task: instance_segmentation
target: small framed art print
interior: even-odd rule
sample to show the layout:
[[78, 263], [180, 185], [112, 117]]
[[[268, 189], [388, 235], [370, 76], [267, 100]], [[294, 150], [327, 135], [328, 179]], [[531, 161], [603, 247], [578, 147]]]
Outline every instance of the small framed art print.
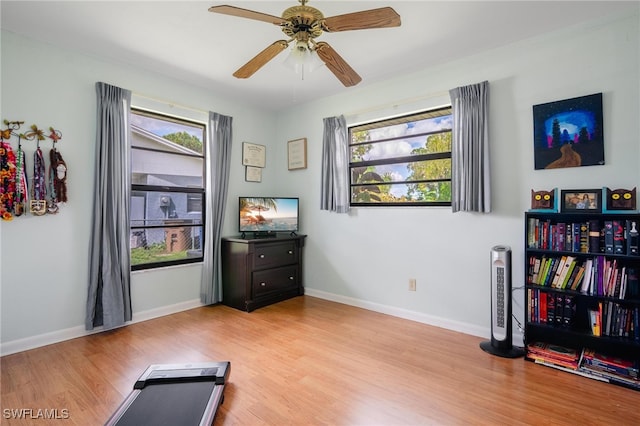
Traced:
[[306, 169], [307, 165], [307, 149], [306, 145], [307, 141], [306, 138], [301, 138], [294, 140], [288, 141], [288, 170]]

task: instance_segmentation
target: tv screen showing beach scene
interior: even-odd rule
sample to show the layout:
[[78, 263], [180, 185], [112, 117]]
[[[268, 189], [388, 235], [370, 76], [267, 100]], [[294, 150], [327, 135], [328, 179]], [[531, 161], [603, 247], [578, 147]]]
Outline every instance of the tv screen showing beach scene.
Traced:
[[299, 221], [299, 199], [286, 197], [239, 197], [239, 232], [294, 232], [298, 231]]

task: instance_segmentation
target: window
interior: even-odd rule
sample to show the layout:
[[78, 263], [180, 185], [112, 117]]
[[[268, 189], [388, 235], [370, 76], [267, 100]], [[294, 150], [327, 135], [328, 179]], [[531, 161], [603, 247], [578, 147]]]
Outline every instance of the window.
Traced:
[[136, 270], [203, 261], [204, 213], [203, 209], [205, 193], [204, 184], [205, 166], [204, 145], [206, 129], [204, 124], [184, 120], [132, 108], [131, 121], [131, 190], [131, 213], [130, 218], [131, 230], [130, 241], [132, 270]]
[[350, 178], [351, 206], [451, 206], [451, 139], [452, 117], [451, 107], [447, 107], [349, 127], [350, 155]]

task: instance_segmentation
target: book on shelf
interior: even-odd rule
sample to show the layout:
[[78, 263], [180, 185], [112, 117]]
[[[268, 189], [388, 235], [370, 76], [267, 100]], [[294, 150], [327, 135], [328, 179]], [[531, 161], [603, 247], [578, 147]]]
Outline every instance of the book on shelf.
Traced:
[[554, 262], [555, 258], [549, 257], [545, 260], [540, 276], [539, 275], [537, 284], [542, 285], [544, 286], [547, 281], [552, 269], [552, 265]]
[[565, 251], [566, 229], [566, 223], [560, 222], [556, 224], [555, 234], [554, 240], [555, 250], [560, 251]]
[[570, 251], [576, 252], [580, 252], [581, 244], [581, 237], [580, 239], [581, 231], [581, 227], [580, 223], [572, 223], [571, 227], [572, 229], [572, 250]]
[[626, 254], [625, 233], [623, 223], [619, 220], [613, 220], [613, 254]]
[[538, 295], [539, 298], [538, 303], [539, 314], [538, 319], [539, 317], [539, 322], [543, 324], [547, 324], [547, 306], [548, 293], [544, 291], [540, 291]]
[[590, 252], [589, 251], [589, 224], [588, 222], [584, 222], [580, 224], [580, 235], [579, 239], [580, 243], [580, 247], [579, 252], [586, 253]]
[[593, 294], [594, 285], [595, 279], [595, 273], [594, 268], [595, 264], [594, 259], [588, 259], [586, 263], [586, 267], [585, 276], [581, 288], [581, 292], [585, 294]]
[[546, 323], [549, 325], [554, 325], [556, 320], [555, 321], [556, 305], [556, 299], [554, 295], [552, 294], [547, 294], [546, 301], [546, 305], [547, 319]]
[[632, 220], [626, 220], [626, 225], [627, 255], [639, 255], [639, 233], [638, 229], [637, 222]]
[[600, 310], [590, 310], [588, 311], [589, 315], [590, 323], [592, 334], [592, 335], [597, 337], [601, 336], [601, 315]]
[[588, 252], [593, 253], [601, 253], [600, 246], [600, 223], [598, 219], [593, 219], [588, 221]]
[[566, 260], [562, 270], [557, 284], [557, 288], [562, 289], [566, 289], [570, 278], [573, 271], [575, 267], [577, 262], [575, 257], [571, 256], [566, 256]]
[[562, 326], [564, 323], [564, 298], [561, 293], [557, 293], [552, 297], [555, 297], [555, 312], [554, 317], [556, 326]]
[[605, 253], [610, 254], [614, 252], [613, 229], [613, 221], [608, 220], [604, 222], [604, 241]]
[[562, 296], [563, 300], [562, 321], [562, 326], [569, 328], [573, 325], [576, 310], [575, 299], [573, 295], [565, 294]]
[[637, 268], [633, 267], [629, 267], [627, 270], [627, 294], [628, 298], [633, 299], [640, 299], [640, 285]]
[[574, 291], [577, 291], [580, 284], [584, 276], [585, 270], [585, 266], [583, 265], [579, 265], [581, 266], [576, 266], [574, 269], [568, 285], [570, 285], [570, 289]]
[[558, 283], [563, 270], [564, 270], [564, 266], [567, 260], [567, 256], [562, 256], [559, 260], [558, 259], [554, 268], [554, 273], [552, 278], [550, 278], [550, 287], [554, 288], [558, 288]]

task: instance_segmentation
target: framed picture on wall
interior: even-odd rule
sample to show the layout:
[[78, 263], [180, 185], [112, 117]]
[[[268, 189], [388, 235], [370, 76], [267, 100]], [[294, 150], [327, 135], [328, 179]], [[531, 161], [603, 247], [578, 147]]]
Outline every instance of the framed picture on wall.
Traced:
[[262, 178], [262, 168], [258, 167], [248, 166], [246, 166], [245, 175], [245, 180], [248, 182], [261, 182]]
[[243, 146], [242, 163], [245, 166], [259, 167], [264, 168], [266, 164], [266, 147], [263, 145], [256, 144], [245, 142], [243, 142]]
[[288, 141], [288, 170], [306, 169], [307, 165], [307, 153], [306, 146], [307, 142], [306, 138], [301, 138], [294, 140]]
[[533, 106], [534, 144], [534, 158], [536, 170], [589, 166], [594, 165], [604, 165], [603, 108], [603, 93], [595, 94], [541, 104]]

